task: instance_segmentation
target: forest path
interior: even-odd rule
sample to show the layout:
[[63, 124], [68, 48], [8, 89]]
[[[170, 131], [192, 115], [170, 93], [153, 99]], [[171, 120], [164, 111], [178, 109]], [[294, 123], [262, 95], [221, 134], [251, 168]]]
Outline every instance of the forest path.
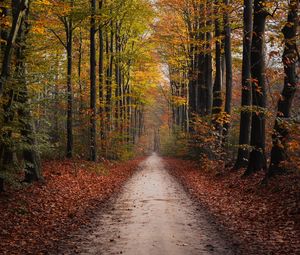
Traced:
[[103, 254], [154, 255], [178, 255], [183, 254], [187, 255], [200, 254], [234, 254], [229, 245], [218, 231], [203, 209], [199, 208], [189, 197], [184, 190], [169, 173], [165, 169], [161, 158], [154, 154], [141, 163], [140, 168], [130, 181], [125, 186], [121, 194], [115, 198], [109, 201], [109, 207], [98, 215], [93, 221], [94, 226], [92, 232], [86, 231], [79, 240], [84, 240], [77, 244], [79, 254]]

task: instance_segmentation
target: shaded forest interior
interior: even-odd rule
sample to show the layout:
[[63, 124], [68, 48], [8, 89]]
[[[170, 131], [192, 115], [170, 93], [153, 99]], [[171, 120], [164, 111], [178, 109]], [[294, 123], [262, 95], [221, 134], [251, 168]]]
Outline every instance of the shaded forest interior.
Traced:
[[[0, 0], [0, 173], [1, 213], [10, 220], [12, 214], [22, 216], [30, 213], [15, 201], [9, 203], [11, 197], [26, 202], [38, 211], [40, 207], [32, 200], [31, 193], [48, 204], [51, 199], [45, 190], [49, 188], [62, 190], [71, 196], [76, 193], [83, 205], [68, 203], [70, 211], [66, 214], [62, 208], [56, 212], [73, 227], [72, 222], [76, 210], [83, 215], [90, 201], [101, 194], [101, 201], [108, 197], [131, 176], [138, 163], [134, 158], [142, 157], [154, 151], [167, 157], [174, 170], [173, 174], [197, 191], [197, 187], [217, 187], [212, 193], [218, 194], [218, 185], [229, 191], [236, 184], [248, 196], [248, 189], [260, 193], [261, 184], [282, 190], [279, 197], [286, 198], [292, 209], [299, 210], [299, 184], [292, 182], [299, 179], [300, 150], [299, 37], [299, 0], [154, 0]], [[208, 178], [214, 184], [205, 186], [206, 180], [199, 171], [208, 172], [215, 177], [226, 176], [230, 179], [220, 181]], [[194, 160], [186, 170], [183, 161], [171, 161], [175, 158]], [[60, 194], [54, 207], [59, 208], [65, 198]], [[255, 194], [253, 202], [261, 205], [261, 194]], [[17, 243], [23, 234], [19, 232], [14, 237]], [[47, 229], [54, 232], [52, 218]], [[284, 191], [290, 192], [292, 196], [284, 195]], [[237, 192], [235, 198], [243, 200]], [[274, 212], [274, 220], [280, 212]], [[7, 240], [5, 248], [11, 245]]]
[[297, 167], [299, 147], [299, 97], [297, 93], [299, 56], [298, 49], [298, 1], [203, 1], [182, 1], [162, 0], [154, 2], [143, 0], [113, 1], [109, 0], [93, 1], [11, 1], [1, 0], [1, 77], [0, 82], [1, 110], [0, 182], [2, 191], [4, 181], [13, 182], [19, 173], [23, 171], [25, 182], [31, 182], [42, 178], [40, 159], [81, 158], [93, 161], [104, 159], [125, 159], [154, 150], [164, 153], [204, 160], [220, 160], [236, 169], [245, 168], [245, 176], [261, 170], [266, 171], [266, 178], [289, 168]]

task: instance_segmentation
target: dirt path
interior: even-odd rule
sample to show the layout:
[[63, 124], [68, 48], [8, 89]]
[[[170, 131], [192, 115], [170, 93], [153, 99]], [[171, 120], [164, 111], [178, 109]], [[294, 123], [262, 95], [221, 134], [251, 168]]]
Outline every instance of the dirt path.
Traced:
[[183, 189], [168, 173], [164, 168], [162, 161], [155, 153], [141, 164], [141, 168], [125, 186], [123, 192], [116, 198], [110, 201], [113, 204], [105, 212], [100, 214], [93, 222], [94, 227], [92, 231], [86, 231], [79, 240], [85, 240], [77, 245], [79, 254], [104, 254], [155, 255], [176, 255], [183, 254], [187, 255], [200, 254], [234, 254], [229, 245], [218, 231], [205, 212], [200, 209], [188, 196]]

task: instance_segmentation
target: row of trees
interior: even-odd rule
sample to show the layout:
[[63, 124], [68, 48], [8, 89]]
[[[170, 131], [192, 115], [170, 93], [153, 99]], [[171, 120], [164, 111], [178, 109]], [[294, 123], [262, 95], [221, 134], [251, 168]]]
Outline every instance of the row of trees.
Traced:
[[[281, 170], [282, 164], [287, 158], [288, 137], [292, 126], [291, 111], [298, 81], [297, 70], [299, 55], [297, 48], [298, 14], [299, 0], [284, 1], [250, 0], [241, 1], [217, 0], [160, 0], [155, 2], [144, 0], [2, 0], [0, 11], [1, 28], [0, 72], [0, 190], [5, 180], [15, 179], [15, 173], [12, 169], [25, 170], [25, 182], [41, 179], [40, 156], [49, 158], [65, 156], [69, 158], [82, 157], [95, 161], [101, 157], [112, 158], [125, 158], [133, 154], [135, 146], [145, 132], [145, 122], [152, 130], [148, 138], [142, 137], [144, 143], [148, 140], [157, 145], [164, 142], [164, 132], [159, 132], [160, 121], [165, 118], [164, 100], [168, 100], [172, 115], [172, 125], [174, 133], [190, 137], [189, 144], [212, 157], [218, 155], [232, 144], [237, 146], [237, 157], [235, 168], [247, 167], [246, 175], [267, 167], [266, 154], [271, 151], [269, 175]], [[162, 70], [168, 78], [171, 86], [170, 97], [166, 96], [164, 84], [162, 88], [165, 99], [158, 99], [157, 83], [166, 83], [166, 77], [161, 77]], [[274, 94], [280, 90], [280, 80], [285, 84], [280, 94], [275, 112]], [[278, 81], [271, 84], [267, 74], [272, 74], [271, 79]], [[268, 139], [268, 130], [272, 135], [272, 145]], [[149, 102], [156, 106], [149, 107]], [[266, 122], [267, 117], [272, 121]]]
[[[298, 84], [297, 67], [299, 63], [299, 54], [297, 48], [297, 33], [299, 25], [298, 15], [299, 1], [295, 0], [286, 1], [248, 0], [243, 1], [197, 0], [172, 1], [160, 0], [158, 4], [161, 11], [160, 21], [157, 25], [157, 39], [161, 45], [159, 49], [162, 59], [168, 68], [168, 75], [171, 86], [171, 104], [174, 127], [188, 133], [195, 140], [199, 134], [197, 125], [201, 124], [203, 128], [208, 126], [206, 135], [212, 135], [221, 149], [230, 143], [234, 143], [233, 139], [235, 130], [230, 129], [237, 121], [232, 110], [233, 105], [235, 110], [239, 101], [232, 97], [237, 94], [236, 84], [240, 83], [239, 93], [241, 98], [239, 133], [237, 157], [235, 164], [236, 169], [246, 167], [245, 175], [267, 168], [266, 145], [266, 116], [272, 116], [271, 103], [267, 103], [267, 98], [272, 96], [277, 88], [270, 85], [266, 76], [268, 71], [284, 69], [284, 73], [278, 79], [284, 82], [283, 89], [278, 99], [278, 108], [272, 133], [273, 144], [271, 151], [271, 159], [268, 174], [272, 174], [282, 170], [282, 162], [288, 158], [286, 154], [289, 130], [293, 121], [290, 114], [296, 89]], [[281, 62], [274, 60], [279, 54], [283, 54]], [[267, 56], [271, 59], [267, 71], [266, 67]], [[241, 79], [236, 76], [241, 72]], [[215, 128], [212, 133], [210, 127]], [[280, 50], [276, 51], [277, 46]], [[282, 32], [280, 36], [280, 27]]]
[[[40, 167], [40, 153], [44, 157], [68, 157], [81, 156], [95, 161], [101, 157], [112, 158], [122, 158], [130, 155], [144, 130], [144, 109], [147, 102], [147, 91], [154, 82], [157, 71], [151, 62], [152, 46], [149, 42], [149, 33], [153, 15], [152, 7], [147, 0], [98, 0], [26, 0], [11, 1], [5, 0], [1, 2], [1, 44], [0, 115], [0, 189], [3, 190], [3, 182], [14, 178], [15, 173], [12, 169], [25, 170], [25, 181], [30, 182], [41, 178]], [[67, 151], [64, 155], [60, 151]], [[150, 74], [148, 68], [152, 70]]]

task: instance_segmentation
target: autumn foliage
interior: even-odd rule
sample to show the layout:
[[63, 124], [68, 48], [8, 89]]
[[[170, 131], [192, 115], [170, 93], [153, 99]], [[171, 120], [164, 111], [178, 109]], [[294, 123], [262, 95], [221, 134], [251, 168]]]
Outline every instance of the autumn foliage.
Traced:
[[241, 172], [233, 172], [228, 169], [224, 170], [221, 166], [209, 166], [205, 163], [201, 166], [194, 162], [189, 162], [181, 160], [166, 159], [166, 165], [170, 173], [175, 176], [197, 200], [214, 215], [217, 221], [233, 239], [232, 241], [240, 247], [241, 254], [297, 254], [300, 249], [299, 239], [300, 237], [299, 195], [300, 183], [300, 175], [292, 172], [286, 175], [276, 177], [275, 179], [271, 180], [268, 186], [261, 186], [261, 182], [264, 177], [264, 173], [257, 173], [249, 178], [243, 179], [240, 178]]
[[92, 219], [93, 211], [101, 210], [104, 202], [118, 190], [122, 185], [136, 170], [141, 159], [137, 159], [122, 164], [118, 163], [108, 162], [98, 165], [86, 161], [78, 160], [51, 161], [43, 163], [44, 177], [43, 182], [25, 187], [11, 188], [4, 194], [0, 195], [0, 208], [1, 214], [0, 229], [0, 240], [1, 244], [0, 249], [0, 254], [46, 254], [50, 252], [57, 252], [60, 247], [60, 242], [68, 237], [69, 232], [73, 233], [83, 227], [86, 223]]
[[299, 0], [280, 1], [266, 0], [121, 0], [0, 0], [0, 224], [1, 252], [10, 254], [45, 253], [56, 249], [59, 241], [70, 231], [74, 231], [89, 218], [86, 212], [92, 211], [117, 190], [136, 168], [139, 160], [131, 160], [121, 165], [110, 162], [125, 161], [154, 151], [164, 155], [194, 160], [198, 163], [168, 160], [172, 173], [185, 185], [190, 188], [199, 200], [234, 234], [240, 233], [243, 242], [255, 244], [248, 252], [264, 251], [268, 253], [289, 254], [299, 251], [299, 186], [300, 146], [299, 109], [300, 105], [299, 86]]

